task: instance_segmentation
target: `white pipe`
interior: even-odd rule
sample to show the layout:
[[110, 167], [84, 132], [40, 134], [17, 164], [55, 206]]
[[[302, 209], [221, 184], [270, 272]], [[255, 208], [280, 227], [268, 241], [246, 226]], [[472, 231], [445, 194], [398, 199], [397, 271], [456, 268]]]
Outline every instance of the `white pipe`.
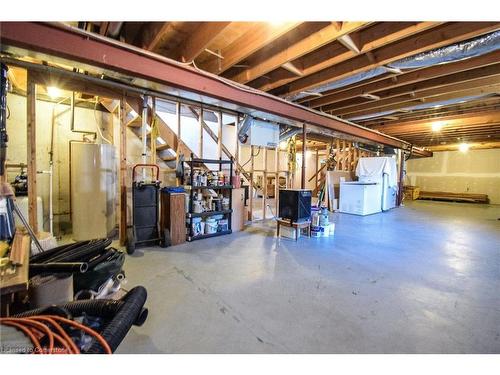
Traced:
[[47, 171], [41, 170], [43, 171], [37, 171], [38, 174], [48, 174], [49, 176], [49, 231], [52, 236], [53, 234], [53, 163], [49, 161], [49, 170]]

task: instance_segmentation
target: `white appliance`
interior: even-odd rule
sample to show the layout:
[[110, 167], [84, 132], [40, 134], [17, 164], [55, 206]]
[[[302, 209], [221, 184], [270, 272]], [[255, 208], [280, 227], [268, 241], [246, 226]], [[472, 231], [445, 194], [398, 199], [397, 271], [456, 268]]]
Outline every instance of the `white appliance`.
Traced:
[[108, 237], [115, 229], [116, 223], [116, 214], [115, 210], [116, 202], [116, 154], [115, 149], [112, 145], [77, 142], [71, 142], [71, 199], [73, 239], [77, 241]]
[[365, 182], [354, 181], [350, 182], [340, 182], [340, 199], [339, 212], [360, 215], [367, 215], [381, 212], [381, 185], [374, 182]]
[[358, 177], [358, 181], [341, 183], [340, 198], [340, 212], [362, 215], [366, 215], [391, 209], [396, 206], [397, 187], [397, 171], [396, 160], [391, 157], [368, 157], [359, 159], [356, 171]]
[[396, 206], [396, 199], [398, 187], [398, 172], [395, 158], [391, 157], [367, 157], [365, 158], [360, 158], [356, 170], [356, 174], [359, 178], [359, 182], [375, 182], [381, 185], [381, 208], [384, 212]]
[[277, 147], [279, 143], [279, 125], [255, 119], [253, 119], [248, 135], [248, 143], [253, 146], [270, 147]]

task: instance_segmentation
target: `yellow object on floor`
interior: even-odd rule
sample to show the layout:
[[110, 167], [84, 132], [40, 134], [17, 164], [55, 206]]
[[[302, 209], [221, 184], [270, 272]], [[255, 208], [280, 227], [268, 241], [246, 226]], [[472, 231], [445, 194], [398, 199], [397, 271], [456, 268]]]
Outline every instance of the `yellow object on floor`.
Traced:
[[0, 258], [4, 257], [8, 250], [9, 250], [9, 246], [7, 242], [4, 241], [0, 241]]

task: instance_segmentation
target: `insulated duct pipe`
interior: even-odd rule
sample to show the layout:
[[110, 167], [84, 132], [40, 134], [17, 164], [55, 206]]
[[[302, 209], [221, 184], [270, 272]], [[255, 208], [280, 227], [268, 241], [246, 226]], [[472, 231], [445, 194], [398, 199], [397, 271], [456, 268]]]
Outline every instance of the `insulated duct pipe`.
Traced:
[[280, 132], [279, 141], [281, 142], [285, 141], [292, 137], [293, 136], [302, 132], [302, 130], [301, 128], [293, 127], [287, 127], [281, 134]]
[[4, 175], [5, 171], [5, 166], [8, 137], [6, 127], [7, 88], [7, 75], [8, 69], [5, 64], [1, 63], [0, 66], [0, 175]]
[[123, 24], [123, 22], [109, 22], [109, 25], [107, 29], [107, 36], [114, 38], [118, 37], [122, 28]]
[[251, 127], [253, 119], [250, 115], [246, 115], [243, 119], [239, 128], [238, 134], [238, 138], [241, 143], [245, 144], [248, 138], [248, 133]]

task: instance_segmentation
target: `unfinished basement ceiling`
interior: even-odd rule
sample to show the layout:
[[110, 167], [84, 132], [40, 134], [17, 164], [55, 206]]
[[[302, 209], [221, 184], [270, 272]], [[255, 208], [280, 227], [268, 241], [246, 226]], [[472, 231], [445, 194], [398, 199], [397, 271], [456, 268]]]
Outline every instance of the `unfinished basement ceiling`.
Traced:
[[[500, 103], [500, 22], [285, 22], [279, 23], [255, 22], [123, 22], [114, 38], [197, 67], [240, 83], [295, 101], [312, 108], [374, 128], [419, 146], [433, 146], [463, 142], [500, 141], [500, 118], [484, 123], [446, 128], [449, 120], [459, 115], [478, 119], [483, 111], [498, 112]], [[106, 35], [107, 22], [90, 22], [79, 25], [90, 31]], [[443, 132], [438, 134], [430, 129], [437, 120], [442, 124]], [[412, 129], [406, 126], [418, 119], [426, 126]], [[399, 124], [409, 131], [398, 131]]]

